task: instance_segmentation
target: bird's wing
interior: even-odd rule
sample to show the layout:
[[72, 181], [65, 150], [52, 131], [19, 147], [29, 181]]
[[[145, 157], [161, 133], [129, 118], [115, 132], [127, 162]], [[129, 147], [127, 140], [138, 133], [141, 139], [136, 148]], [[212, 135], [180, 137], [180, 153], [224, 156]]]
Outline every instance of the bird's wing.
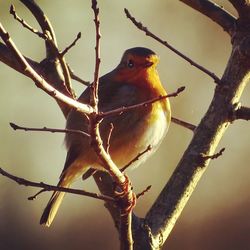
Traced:
[[64, 174], [66, 169], [77, 159], [80, 153], [79, 147], [78, 147], [74, 145], [72, 146], [68, 149], [68, 150], [64, 166], [63, 170], [61, 174], [60, 179], [62, 178]]
[[[107, 111], [129, 105], [136, 104], [138, 99], [138, 89], [133, 85], [113, 81], [105, 76], [100, 78], [99, 93], [99, 103], [100, 111], [104, 112]], [[81, 155], [88, 150], [90, 146], [89, 139], [88, 137], [85, 137], [78, 134], [69, 133], [65, 135], [65, 140], [68, 151], [64, 167], [63, 172]], [[124, 125], [129, 124], [133, 125], [134, 119], [139, 119], [139, 114], [130, 116], [133, 111], [129, 113], [131, 114], [126, 113], [120, 116], [118, 115], [105, 118], [101, 123], [100, 130], [104, 145], [106, 144], [109, 131], [110, 127], [110, 122], [114, 124], [115, 128], [112, 136], [116, 137], [116, 134], [120, 134], [123, 130]], [[80, 131], [88, 132], [88, 119], [84, 115], [79, 112], [75, 110], [71, 110], [68, 117], [66, 127], [69, 129], [82, 130]], [[90, 98], [90, 88], [87, 88], [78, 99], [80, 102], [89, 104]], [[138, 113], [138, 111], [134, 111], [134, 112]]]

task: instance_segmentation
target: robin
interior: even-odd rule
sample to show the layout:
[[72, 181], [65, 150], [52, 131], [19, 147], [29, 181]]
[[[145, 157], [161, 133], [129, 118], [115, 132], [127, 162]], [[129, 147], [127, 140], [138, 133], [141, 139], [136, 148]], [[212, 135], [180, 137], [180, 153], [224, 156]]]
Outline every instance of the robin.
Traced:
[[[128, 111], [118, 115], [109, 116], [103, 119], [100, 125], [100, 133], [103, 141], [103, 145], [107, 145], [111, 124], [113, 124], [113, 129], [109, 143], [109, 152], [114, 163], [121, 168], [149, 146], [153, 149], [145, 154], [138, 160], [133, 163], [132, 167], [138, 166], [150, 155], [156, 150], [166, 133], [170, 123], [171, 115], [170, 104], [168, 99], [163, 99], [151, 104]], [[99, 111], [103, 112], [126, 106], [134, 105], [160, 96], [166, 95], [166, 91], [162, 85], [156, 67], [159, 60], [158, 56], [151, 50], [143, 47], [135, 47], [125, 51], [119, 64], [114, 70], [103, 76], [99, 80], [99, 87], [98, 91], [99, 99]], [[73, 133], [68, 133], [65, 137], [66, 146], [68, 150], [64, 168], [61, 174], [58, 186], [63, 187], [69, 187], [76, 178], [82, 175], [90, 169], [105, 170], [102, 165], [90, 143], [90, 138]], [[44, 224], [49, 227], [53, 220], [61, 203], [65, 193], [56, 191], [54, 192], [45, 209], [40, 220], [40, 224]], [[89, 125], [89, 120], [87, 116], [75, 110], [71, 110], [67, 118], [66, 127], [68, 129], [80, 130], [88, 133]], [[88, 86], [77, 101], [84, 103], [89, 104], [91, 91]]]

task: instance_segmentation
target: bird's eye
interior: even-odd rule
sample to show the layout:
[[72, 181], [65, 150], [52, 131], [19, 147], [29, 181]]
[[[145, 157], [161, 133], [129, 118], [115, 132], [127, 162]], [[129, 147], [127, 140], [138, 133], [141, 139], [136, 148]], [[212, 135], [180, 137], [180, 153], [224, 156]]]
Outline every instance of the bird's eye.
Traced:
[[127, 64], [128, 68], [133, 68], [134, 66], [134, 62], [132, 60], [128, 60]]

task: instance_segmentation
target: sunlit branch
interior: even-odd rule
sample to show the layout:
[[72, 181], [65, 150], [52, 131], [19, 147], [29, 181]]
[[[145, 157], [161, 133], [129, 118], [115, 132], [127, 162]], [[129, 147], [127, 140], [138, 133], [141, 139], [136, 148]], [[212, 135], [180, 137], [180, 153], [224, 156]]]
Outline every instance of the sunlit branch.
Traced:
[[132, 111], [130, 110], [136, 109], [141, 107], [145, 107], [148, 105], [161, 100], [172, 97], [177, 97], [181, 92], [185, 90], [185, 87], [183, 86], [179, 88], [174, 92], [170, 94], [164, 96], [160, 96], [149, 100], [144, 102], [139, 103], [134, 105], [118, 108], [110, 111], [103, 112], [99, 112], [98, 117], [100, 119], [110, 116], [111, 116], [124, 113], [125, 112]]
[[37, 187], [41, 188], [47, 191], [57, 191], [81, 195], [98, 199], [106, 201], [115, 201], [115, 199], [111, 197], [99, 194], [89, 192], [81, 190], [69, 188], [67, 188], [51, 185], [41, 182], [36, 182], [30, 181], [26, 179], [15, 176], [7, 172], [1, 168], [0, 169], [0, 174], [14, 181], [20, 185], [28, 186]]
[[150, 31], [149, 31], [147, 27], [145, 27], [142, 23], [137, 21], [130, 13], [126, 8], [125, 11], [127, 18], [129, 18], [136, 27], [142, 31], [145, 32], [146, 35], [154, 39], [163, 45], [168, 48], [176, 54], [188, 62], [193, 66], [197, 68], [201, 71], [209, 76], [213, 79], [215, 83], [220, 84], [221, 82], [221, 80], [212, 72], [208, 70], [199, 64], [195, 62], [187, 56], [182, 53], [178, 50], [176, 49], [166, 41], [163, 40], [154, 34]]
[[17, 48], [7, 32], [6, 32], [1, 23], [0, 24], [0, 36], [3, 40], [19, 64], [20, 66], [20, 70], [21, 70], [30, 78], [35, 82], [36, 86], [42, 89], [48, 94], [54, 98], [58, 100], [63, 102], [71, 107], [72, 107], [83, 113], [89, 114], [93, 112], [93, 108], [89, 105], [80, 103], [65, 95], [60, 92], [53, 87], [38, 74], [27, 61]]
[[193, 131], [195, 130], [196, 126], [190, 123], [186, 122], [174, 117], [171, 117], [171, 120], [172, 122], [177, 124], [190, 130]]
[[13, 123], [10, 123], [10, 126], [15, 130], [33, 131], [42, 132], [60, 133], [72, 133], [81, 135], [87, 137], [85, 136], [90, 137], [90, 135], [89, 134], [85, 132], [80, 130], [66, 129], [49, 128], [45, 127], [41, 128], [33, 128], [20, 126]]
[[210, 0], [201, 0], [203, 1], [197, 0], [179, 0], [194, 9], [198, 11], [206, 16], [218, 24], [227, 32], [231, 35], [235, 32], [236, 24], [236, 17], [234, 16], [223, 8], [224, 7]]

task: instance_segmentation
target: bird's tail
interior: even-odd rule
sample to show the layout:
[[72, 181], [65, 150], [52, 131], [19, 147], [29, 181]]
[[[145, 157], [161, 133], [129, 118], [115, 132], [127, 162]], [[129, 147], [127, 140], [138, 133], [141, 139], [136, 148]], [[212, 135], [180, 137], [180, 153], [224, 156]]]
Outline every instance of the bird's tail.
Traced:
[[[44, 224], [45, 226], [49, 227], [53, 221], [55, 216], [62, 201], [65, 194], [65, 192], [54, 191], [52, 195], [42, 215], [40, 220], [40, 224]], [[67, 188], [68, 186], [69, 188], [69, 182], [65, 183], [62, 179], [58, 184], [58, 186]]]

